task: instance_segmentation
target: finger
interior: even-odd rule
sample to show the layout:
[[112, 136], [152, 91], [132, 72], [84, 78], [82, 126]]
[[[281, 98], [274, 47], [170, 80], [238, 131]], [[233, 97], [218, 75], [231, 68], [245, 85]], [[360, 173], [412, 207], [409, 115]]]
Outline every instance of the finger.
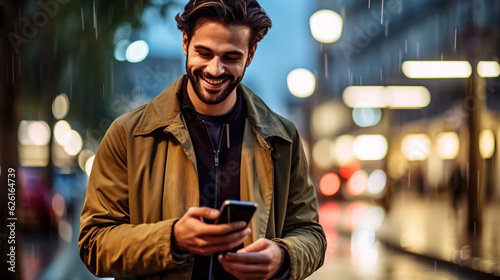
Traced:
[[221, 235], [203, 235], [202, 238], [206, 239], [209, 243], [215, 245], [219, 245], [237, 242], [241, 242], [236, 245], [238, 245], [247, 238], [251, 231], [249, 228], [245, 228], [245, 229], [230, 233]]
[[240, 253], [260, 252], [265, 250], [269, 248], [272, 245], [268, 242], [274, 242], [264, 238], [261, 238], [259, 239], [253, 243], [238, 251]]
[[219, 215], [219, 210], [207, 207], [190, 207], [187, 212], [187, 214], [193, 217], [206, 219], [211, 220], [215, 220]]
[[255, 278], [259, 278], [261, 279], [266, 277], [269, 272], [266, 268], [267, 267], [260, 264], [252, 264], [237, 262], [230, 261], [226, 259], [224, 255], [220, 254], [218, 260], [224, 268], [225, 270], [239, 278], [250, 279]]
[[258, 253], [233, 253], [229, 252], [223, 255], [223, 260], [229, 262], [237, 263], [254, 264], [262, 264], [269, 263], [271, 260], [269, 255], [268, 254]]
[[231, 237], [231, 239], [217, 237], [215, 238], [207, 238], [205, 239], [206, 249], [212, 252], [212, 253], [229, 251], [230, 250], [238, 246], [243, 243], [248, 236], [249, 231], [244, 232], [242, 231], [242, 232], [237, 234], [235, 237]]
[[246, 224], [244, 221], [239, 221], [237, 222], [221, 224], [212, 224], [208, 225], [204, 232], [204, 235], [225, 235], [229, 234], [233, 232], [238, 232], [245, 228]]

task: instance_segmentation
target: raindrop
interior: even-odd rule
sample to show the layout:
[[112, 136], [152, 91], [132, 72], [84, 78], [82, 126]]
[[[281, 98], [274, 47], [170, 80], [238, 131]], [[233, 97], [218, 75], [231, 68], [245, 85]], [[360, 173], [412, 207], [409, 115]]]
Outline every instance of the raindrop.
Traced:
[[384, 0], [382, 0], [381, 5], [381, 23], [379, 24], [383, 25], [383, 20], [384, 6]]
[[371, 0], [368, 0], [368, 9], [370, 9], [371, 5]]
[[455, 28], [454, 44], [454, 52], [456, 52], [457, 44], [457, 28]]
[[81, 17], [82, 27], [82, 31], [86, 30], [84, 28], [84, 17], [83, 6], [81, 9]]

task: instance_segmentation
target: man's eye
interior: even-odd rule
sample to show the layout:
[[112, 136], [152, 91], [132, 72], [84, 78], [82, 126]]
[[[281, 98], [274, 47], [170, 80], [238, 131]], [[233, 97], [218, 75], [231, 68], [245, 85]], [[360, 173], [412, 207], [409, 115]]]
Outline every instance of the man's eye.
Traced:
[[240, 57], [238, 56], [228, 56], [225, 58], [229, 59], [227, 60], [236, 61], [240, 59]]
[[211, 55], [208, 53], [200, 53], [198, 54], [202, 57], [208, 57]]

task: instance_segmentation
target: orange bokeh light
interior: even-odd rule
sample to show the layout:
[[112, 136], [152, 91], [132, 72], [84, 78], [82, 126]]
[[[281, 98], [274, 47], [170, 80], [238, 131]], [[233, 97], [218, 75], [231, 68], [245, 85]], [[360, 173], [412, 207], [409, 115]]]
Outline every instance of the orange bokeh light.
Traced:
[[356, 196], [361, 194], [366, 190], [368, 183], [368, 177], [365, 171], [355, 171], [349, 179], [347, 183], [347, 190], [351, 195]]
[[320, 207], [319, 212], [319, 221], [321, 225], [322, 225], [324, 229], [334, 229], [339, 220], [341, 216], [341, 210], [339, 204], [335, 202], [330, 201], [325, 203]]
[[335, 194], [339, 191], [340, 187], [340, 179], [338, 175], [334, 173], [326, 173], [321, 179], [319, 185], [320, 190], [323, 195], [327, 196], [331, 196]]
[[345, 179], [349, 179], [353, 173], [360, 169], [360, 165], [358, 161], [354, 160], [347, 164], [343, 165], [340, 166], [339, 171], [340, 175]]

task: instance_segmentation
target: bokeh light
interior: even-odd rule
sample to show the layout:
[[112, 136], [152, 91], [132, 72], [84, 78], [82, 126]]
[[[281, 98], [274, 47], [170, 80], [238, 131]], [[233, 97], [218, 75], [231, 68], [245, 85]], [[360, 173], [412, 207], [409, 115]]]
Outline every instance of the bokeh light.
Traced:
[[496, 61], [480, 61], [477, 66], [477, 70], [480, 77], [487, 78], [497, 77], [500, 76], [500, 66], [498, 62]]
[[326, 196], [331, 196], [335, 194], [339, 191], [341, 182], [340, 183], [340, 179], [338, 175], [334, 173], [326, 173], [320, 180], [319, 187], [322, 194]]
[[127, 59], [127, 50], [131, 43], [129, 40], [125, 39], [120, 41], [115, 45], [114, 54], [115, 59], [119, 61], [126, 61]]
[[368, 177], [366, 172], [362, 170], [357, 170], [359, 171], [354, 172], [347, 182], [347, 186], [346, 186], [348, 193], [354, 196], [357, 196], [361, 194], [366, 190], [368, 183]]
[[359, 161], [355, 160], [352, 160], [352, 161], [341, 165], [339, 168], [339, 172], [342, 178], [346, 179], [346, 180], [350, 178], [354, 172], [358, 171], [360, 169], [360, 165]]
[[330, 152], [331, 149], [334, 148], [334, 144], [331, 140], [327, 138], [324, 138], [319, 140], [314, 144], [312, 152], [314, 164], [319, 168], [323, 169], [327, 169], [331, 167], [334, 163], [333, 159]]
[[310, 29], [313, 37], [318, 41], [325, 44], [336, 42], [340, 38], [342, 34], [343, 22], [342, 17], [337, 13], [331, 10], [321, 10], [314, 13], [310, 18]]
[[306, 98], [310, 96], [314, 93], [316, 85], [316, 79], [314, 75], [311, 71], [302, 68], [298, 68], [290, 72], [287, 77], [287, 83], [289, 91], [295, 96], [301, 98]]
[[336, 139], [335, 144], [335, 152], [336, 160], [339, 165], [345, 165], [351, 163], [355, 158], [353, 152], [353, 145], [355, 137], [351, 135], [341, 135]]
[[54, 137], [56, 141], [59, 145], [65, 145], [69, 140], [71, 136], [70, 134], [71, 128], [70, 124], [67, 122], [63, 120], [61, 120], [56, 123], [54, 127]]
[[452, 160], [456, 158], [459, 152], [460, 144], [459, 138], [456, 132], [442, 132], [437, 135], [436, 146], [437, 144], [437, 153], [440, 158], [444, 160]]
[[372, 135], [360, 135], [355, 138], [353, 146], [353, 151], [356, 158], [360, 160], [379, 160], [383, 159], [386, 155], [388, 150], [388, 144], [385, 136], [381, 135], [374, 134]]
[[338, 101], [329, 101], [320, 104], [313, 109], [311, 116], [311, 124], [312, 132], [315, 138], [330, 137], [334, 135], [340, 131], [349, 127], [350, 123], [351, 122], [347, 122], [345, 118], [341, 118], [337, 116], [343, 115], [347, 115], [349, 113], [349, 109], [345, 105]]
[[353, 119], [356, 124], [361, 127], [368, 127], [373, 126], [379, 123], [382, 114], [380, 109], [378, 108], [354, 108], [352, 112]]
[[326, 229], [334, 229], [339, 220], [341, 215], [341, 210], [339, 204], [336, 202], [330, 201], [325, 203], [320, 207], [319, 212], [319, 221], [322, 226]]
[[81, 170], [86, 171], [86, 164], [89, 158], [95, 155], [96, 154], [92, 151], [87, 149], [85, 149], [81, 151], [78, 156], [78, 164], [81, 169]]
[[127, 47], [126, 52], [126, 60], [132, 63], [137, 63], [142, 61], [146, 58], [149, 53], [149, 47], [147, 43], [143, 40], [140, 40], [133, 42]]
[[27, 145], [44, 146], [48, 144], [50, 140], [51, 133], [50, 128], [46, 122], [42, 121], [30, 121], [24, 120], [20, 122], [18, 130], [18, 138], [19, 142], [23, 145]]
[[431, 144], [429, 137], [425, 134], [409, 134], [404, 137], [402, 141], [401, 148], [403, 154], [406, 159], [410, 161], [421, 161], [425, 160], [429, 156]]
[[405, 61], [402, 65], [402, 69], [404, 74], [409, 78], [419, 79], [434, 78], [438, 79], [445, 78], [467, 78], [471, 76], [472, 72], [472, 67], [468, 61]]
[[95, 157], [95, 155], [94, 155], [90, 157], [89, 157], [85, 164], [85, 171], [88, 176], [90, 176], [91, 172]]
[[61, 119], [65, 118], [69, 111], [69, 100], [68, 96], [64, 93], [59, 95], [53, 100], [52, 107], [53, 116], [57, 119]]
[[75, 156], [76, 155], [81, 151], [83, 144], [82, 138], [78, 132], [72, 129], [69, 133], [69, 138], [67, 142], [63, 145], [63, 148], [66, 153], [71, 156]]
[[491, 130], [487, 129], [480, 131], [479, 142], [479, 148], [481, 156], [485, 159], [491, 158], [493, 156], [495, 149], [495, 139], [494, 134]]
[[377, 195], [383, 192], [386, 186], [387, 178], [387, 177], [384, 171], [380, 170], [374, 170], [370, 175], [368, 179], [368, 181], [367, 188], [369, 192], [375, 195]]

